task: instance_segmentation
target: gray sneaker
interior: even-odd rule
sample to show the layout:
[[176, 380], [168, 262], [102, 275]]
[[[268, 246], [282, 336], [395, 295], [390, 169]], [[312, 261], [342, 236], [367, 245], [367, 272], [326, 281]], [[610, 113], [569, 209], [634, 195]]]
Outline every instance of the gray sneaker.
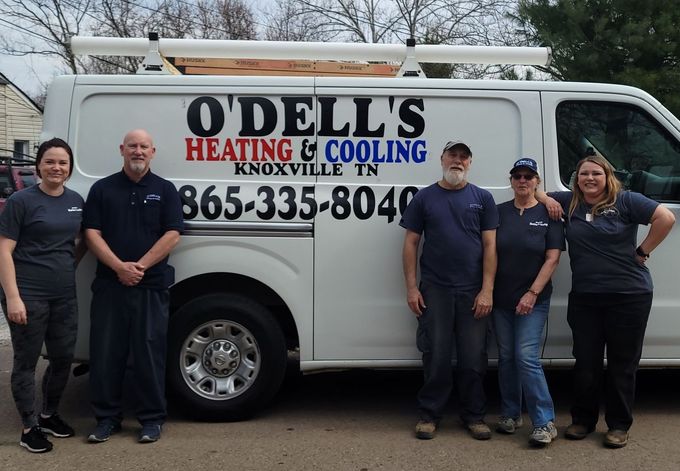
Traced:
[[556, 439], [558, 434], [555, 424], [551, 421], [544, 426], [538, 427], [534, 427], [529, 439], [529, 444], [536, 446], [545, 446], [549, 444]]
[[498, 433], [509, 434], [514, 434], [518, 428], [522, 427], [523, 421], [521, 417], [516, 418], [504, 417], [500, 417], [500, 418], [496, 425], [496, 430]]

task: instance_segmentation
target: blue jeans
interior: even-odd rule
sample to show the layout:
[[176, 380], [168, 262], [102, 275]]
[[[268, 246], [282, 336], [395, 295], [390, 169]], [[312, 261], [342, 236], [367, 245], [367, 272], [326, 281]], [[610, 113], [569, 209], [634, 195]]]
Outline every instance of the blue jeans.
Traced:
[[452, 355], [455, 338], [456, 354], [456, 378], [460, 408], [459, 414], [464, 424], [483, 420], [486, 410], [486, 399], [483, 386], [483, 380], [487, 365], [487, 343], [488, 317], [475, 319], [472, 309], [475, 293], [459, 292], [452, 288], [423, 283], [420, 289], [427, 307], [418, 319], [417, 346], [422, 353], [424, 383], [417, 396], [420, 418], [426, 420], [439, 421], [453, 388], [452, 367]]
[[544, 426], [555, 417], [553, 403], [540, 361], [541, 342], [550, 304], [549, 300], [535, 305], [531, 313], [527, 315], [517, 315], [514, 309], [493, 308], [493, 317], [499, 353], [499, 363], [498, 370], [501, 399], [501, 416], [515, 418], [521, 416], [522, 396], [523, 392], [530, 418], [534, 427]]

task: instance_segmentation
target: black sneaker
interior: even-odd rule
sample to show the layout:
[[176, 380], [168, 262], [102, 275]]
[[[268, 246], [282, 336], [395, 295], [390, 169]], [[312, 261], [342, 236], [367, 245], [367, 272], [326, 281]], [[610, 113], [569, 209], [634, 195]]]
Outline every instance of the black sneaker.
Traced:
[[143, 424], [142, 428], [139, 435], [138, 443], [151, 443], [155, 442], [159, 440], [161, 436], [161, 425], [157, 424]]
[[51, 451], [53, 447], [52, 443], [47, 438], [38, 426], [34, 426], [27, 432], [21, 435], [20, 445], [33, 453], [42, 453]]
[[107, 441], [110, 437], [112, 435], [119, 432], [122, 429], [119, 423], [108, 420], [103, 420], [99, 421], [95, 429], [88, 437], [88, 442], [93, 443], [99, 443]]
[[43, 433], [48, 433], [56, 437], [61, 438], [71, 437], [75, 435], [74, 429], [62, 420], [59, 415], [55, 413], [51, 416], [47, 418], [39, 417], [39, 427]]

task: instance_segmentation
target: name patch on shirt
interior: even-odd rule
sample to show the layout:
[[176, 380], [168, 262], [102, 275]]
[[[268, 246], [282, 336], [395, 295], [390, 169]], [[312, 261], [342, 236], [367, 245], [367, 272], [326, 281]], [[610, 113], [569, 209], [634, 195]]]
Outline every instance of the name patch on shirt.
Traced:
[[154, 194], [149, 194], [146, 196], [146, 200], [149, 201], [160, 201], [161, 199], [160, 195]]
[[539, 221], [530, 222], [529, 225], [532, 226], [546, 227], [548, 226], [548, 222], [542, 221], [539, 220]]
[[67, 208], [67, 212], [82, 212], [82, 208], [80, 208], [75, 206], [68, 209]]

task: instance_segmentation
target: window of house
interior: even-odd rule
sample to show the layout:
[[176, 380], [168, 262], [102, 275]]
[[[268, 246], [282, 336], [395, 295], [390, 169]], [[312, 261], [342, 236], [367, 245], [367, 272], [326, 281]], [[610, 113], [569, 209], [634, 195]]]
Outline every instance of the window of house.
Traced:
[[29, 158], [29, 141], [25, 140], [14, 140], [14, 152], [13, 157], [16, 159], [25, 159]]
[[610, 162], [615, 169], [615, 173], [626, 189], [642, 193], [649, 197], [662, 202], [680, 202], [680, 143], [647, 112], [633, 105], [619, 103], [596, 101], [568, 101], [557, 106], [556, 115], [560, 176], [564, 185], [571, 186], [578, 161], [589, 153], [599, 154]]

